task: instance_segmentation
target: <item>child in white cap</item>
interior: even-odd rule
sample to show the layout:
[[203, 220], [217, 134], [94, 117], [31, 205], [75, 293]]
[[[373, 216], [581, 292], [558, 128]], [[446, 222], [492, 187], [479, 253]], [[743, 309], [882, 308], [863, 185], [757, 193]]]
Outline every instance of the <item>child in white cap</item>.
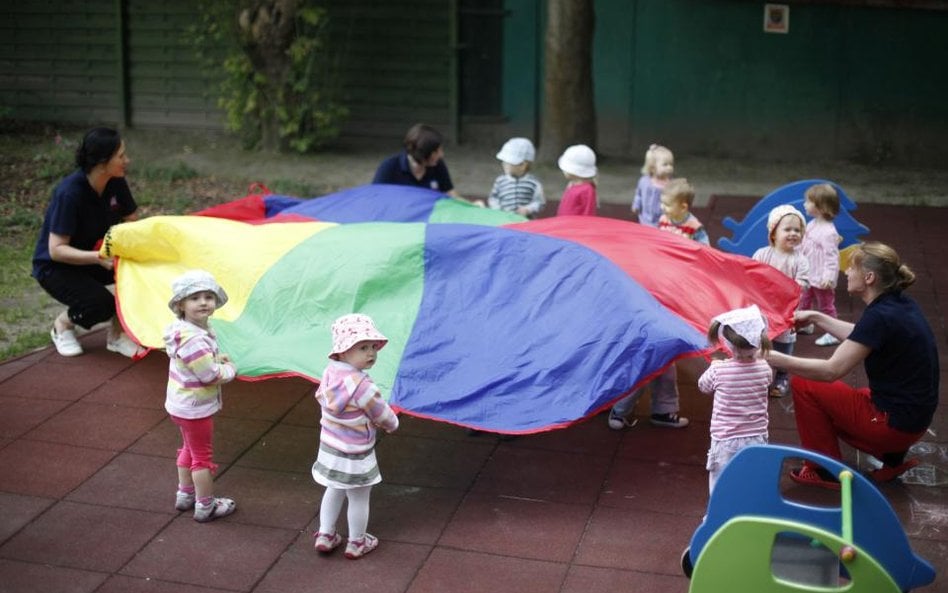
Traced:
[[538, 214], [545, 204], [542, 183], [528, 170], [535, 158], [535, 147], [529, 139], [518, 137], [506, 141], [495, 157], [502, 163], [503, 174], [496, 178], [488, 198], [489, 208], [512, 212], [531, 218]]
[[709, 491], [712, 491], [721, 472], [733, 457], [744, 447], [768, 443], [768, 393], [773, 371], [761, 355], [772, 348], [766, 333], [767, 325], [757, 305], [747, 307], [726, 312], [714, 318], [709, 328], [708, 337], [710, 344], [721, 344], [730, 356], [724, 360], [714, 360], [698, 380], [698, 388], [702, 393], [713, 395], [713, 407], [710, 425], [711, 441], [706, 468], [709, 472]]
[[[768, 216], [767, 224], [769, 245], [758, 249], [753, 255], [753, 259], [772, 266], [796, 281], [804, 292], [809, 286], [809, 266], [808, 261], [799, 248], [802, 242], [806, 225], [803, 214], [791, 205], [781, 205], [772, 209]], [[773, 349], [779, 353], [792, 354], [797, 333], [791, 328], [773, 340]], [[785, 397], [789, 392], [789, 377], [786, 371], [778, 369], [770, 390], [770, 397]]]
[[398, 429], [398, 418], [381, 396], [380, 390], [365, 371], [373, 366], [379, 352], [389, 340], [376, 329], [372, 318], [362, 314], [349, 314], [338, 318], [332, 325], [332, 347], [328, 363], [316, 392], [316, 398], [321, 407], [320, 445], [317, 459], [312, 467], [312, 474], [316, 482], [326, 487], [320, 507], [319, 527], [314, 535], [316, 551], [330, 553], [342, 543], [342, 536], [336, 532], [336, 525], [343, 503], [348, 499], [348, 541], [344, 555], [350, 559], [360, 558], [378, 547], [378, 539], [366, 532], [369, 514], [369, 499], [372, 485], [382, 482], [375, 454], [376, 431], [378, 427], [390, 433]]
[[226, 294], [209, 272], [201, 270], [190, 270], [172, 282], [173, 295], [168, 304], [177, 319], [165, 329], [164, 340], [170, 361], [165, 407], [182, 434], [182, 445], [177, 454], [178, 485], [175, 508], [181, 511], [194, 509], [193, 518], [199, 522], [207, 522], [233, 513], [237, 507], [233, 499], [213, 496], [213, 475], [217, 467], [212, 458], [213, 415], [222, 408], [220, 385], [235, 379], [236, 368], [226, 355], [220, 354], [215, 335], [209, 323], [210, 316], [229, 299]]
[[567, 187], [560, 201], [557, 212], [557, 216], [570, 215], [584, 215], [595, 216], [597, 211], [597, 195], [595, 179], [597, 174], [596, 156], [592, 149], [585, 145], [574, 145], [567, 148], [558, 160], [558, 165], [568, 181]]

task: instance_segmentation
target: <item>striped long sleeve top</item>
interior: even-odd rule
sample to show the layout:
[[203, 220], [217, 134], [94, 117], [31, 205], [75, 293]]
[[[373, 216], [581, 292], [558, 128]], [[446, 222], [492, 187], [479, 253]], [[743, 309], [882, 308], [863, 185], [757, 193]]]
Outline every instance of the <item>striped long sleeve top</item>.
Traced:
[[190, 419], [205, 418], [219, 411], [222, 405], [220, 384], [228, 382], [234, 379], [237, 369], [231, 364], [219, 362], [219, 353], [215, 335], [210, 329], [205, 329], [179, 318], [167, 327], [164, 337], [167, 353], [170, 359], [165, 408], [173, 416]]
[[382, 399], [380, 391], [369, 375], [344, 362], [331, 360], [325, 370], [315, 396], [322, 409], [320, 441], [344, 453], [353, 454], [368, 452], [375, 446], [377, 426], [390, 433], [398, 428], [399, 421], [391, 407]]
[[723, 361], [715, 362], [702, 374], [698, 381], [698, 388], [702, 393], [713, 394], [714, 398], [710, 429], [712, 439], [721, 440], [745, 437], [768, 435], [768, 391], [772, 378], [772, 370], [766, 361], [758, 359], [746, 362], [729, 359]]
[[545, 206], [545, 199], [541, 182], [533, 175], [528, 173], [518, 178], [507, 174], [501, 175], [496, 178], [488, 198], [488, 204], [490, 208], [514, 212], [520, 207], [527, 207], [529, 216], [535, 215]]

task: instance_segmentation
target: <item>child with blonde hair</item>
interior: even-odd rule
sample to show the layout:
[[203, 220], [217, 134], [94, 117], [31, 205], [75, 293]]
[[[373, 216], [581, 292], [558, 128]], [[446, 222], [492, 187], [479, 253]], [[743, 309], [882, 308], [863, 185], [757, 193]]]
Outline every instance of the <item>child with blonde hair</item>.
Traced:
[[[830, 183], [812, 185], [805, 193], [804, 210], [813, 219], [807, 223], [802, 246], [802, 253], [808, 260], [810, 285], [801, 295], [800, 310], [814, 309], [836, 319], [835, 291], [839, 274], [839, 246], [841, 238], [833, 222], [840, 209], [839, 195]], [[832, 346], [840, 343], [838, 339], [828, 332], [814, 341], [817, 346]], [[810, 325], [797, 331], [801, 333], [812, 333], [814, 328]]]
[[563, 194], [557, 210], [557, 216], [568, 215], [582, 215], [595, 216], [597, 211], [597, 196], [595, 179], [597, 174], [596, 156], [592, 149], [585, 145], [574, 145], [567, 148], [558, 160], [558, 165], [568, 181], [567, 187]]
[[220, 354], [215, 334], [208, 322], [212, 314], [226, 303], [228, 298], [224, 290], [208, 272], [201, 270], [190, 270], [172, 282], [173, 295], [168, 305], [177, 318], [165, 331], [164, 340], [170, 361], [166, 395], [165, 408], [181, 432], [182, 445], [177, 454], [178, 486], [175, 508], [180, 511], [193, 510], [194, 521], [207, 522], [233, 513], [236, 509], [235, 500], [213, 496], [213, 475], [217, 468], [212, 457], [213, 416], [222, 408], [221, 385], [235, 379], [236, 368], [226, 355]]
[[315, 550], [324, 553], [330, 553], [342, 543], [342, 536], [336, 532], [336, 524], [344, 502], [348, 500], [348, 541], [345, 551], [346, 558], [357, 559], [373, 551], [378, 545], [378, 539], [367, 532], [370, 493], [373, 485], [382, 482], [375, 453], [377, 427], [391, 433], [399, 427], [398, 417], [382, 398], [380, 390], [365, 371], [374, 365], [379, 352], [389, 341], [376, 327], [372, 319], [364, 314], [349, 314], [338, 318], [332, 325], [332, 346], [328, 362], [315, 395], [321, 409], [319, 453], [311, 469], [314, 480], [326, 488], [320, 506], [319, 527], [315, 535]]
[[[791, 205], [781, 205], [772, 209], [768, 216], [767, 224], [769, 245], [758, 249], [753, 255], [753, 259], [772, 266], [796, 281], [804, 292], [809, 286], [809, 262], [799, 249], [804, 236], [805, 222], [804, 215]], [[788, 355], [792, 354], [797, 333], [791, 328], [775, 338], [773, 342], [773, 350]], [[778, 368], [770, 392], [770, 397], [785, 397], [789, 392], [789, 376], [785, 370]]]
[[686, 238], [695, 240], [705, 245], [710, 245], [709, 238], [705, 228], [695, 215], [690, 212], [695, 196], [695, 190], [685, 178], [679, 178], [670, 181], [662, 191], [660, 199], [662, 214], [659, 219], [657, 227], [661, 230], [672, 232]]
[[545, 204], [542, 183], [528, 171], [535, 158], [535, 149], [533, 144], [528, 138], [510, 138], [502, 147], [495, 157], [502, 163], [503, 174], [496, 178], [488, 198], [488, 206], [493, 209], [508, 211], [527, 217], [532, 217], [538, 214]]
[[668, 148], [657, 144], [651, 144], [647, 150], [641, 172], [642, 174], [637, 185], [631, 210], [636, 214], [639, 223], [654, 227], [658, 226], [659, 220], [662, 213], [661, 204], [661, 197], [662, 191], [671, 179], [674, 172], [674, 156]]
[[768, 443], [768, 392], [772, 377], [771, 367], [760, 357], [771, 349], [771, 344], [766, 333], [766, 323], [757, 305], [726, 312], [714, 318], [708, 330], [709, 343], [722, 345], [730, 357], [724, 360], [713, 360], [709, 368], [698, 378], [698, 388], [703, 393], [713, 395], [713, 407], [710, 425], [711, 443], [708, 453], [709, 491], [712, 491], [720, 474], [732, 458], [745, 447]]

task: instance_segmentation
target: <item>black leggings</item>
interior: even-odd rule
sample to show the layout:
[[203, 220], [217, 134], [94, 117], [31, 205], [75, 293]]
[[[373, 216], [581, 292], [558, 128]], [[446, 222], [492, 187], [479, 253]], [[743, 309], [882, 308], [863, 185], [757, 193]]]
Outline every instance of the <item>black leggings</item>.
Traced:
[[55, 299], [68, 307], [68, 317], [75, 324], [87, 329], [101, 322], [109, 320], [116, 315], [115, 296], [105, 287], [114, 283], [114, 272], [97, 265], [88, 266], [58, 266], [48, 270], [38, 281], [42, 288]]

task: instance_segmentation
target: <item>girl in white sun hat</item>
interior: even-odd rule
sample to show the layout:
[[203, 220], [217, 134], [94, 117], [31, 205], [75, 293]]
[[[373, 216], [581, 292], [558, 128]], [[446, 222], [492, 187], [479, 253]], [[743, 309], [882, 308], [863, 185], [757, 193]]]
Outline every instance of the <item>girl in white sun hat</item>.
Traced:
[[493, 209], [514, 212], [523, 216], [532, 217], [539, 213], [545, 204], [542, 184], [529, 170], [535, 158], [535, 147], [529, 139], [518, 137], [507, 140], [496, 156], [503, 168], [503, 174], [496, 178], [488, 198], [488, 206]]
[[374, 450], [377, 427], [391, 433], [399, 427], [398, 418], [381, 396], [380, 390], [365, 371], [375, 364], [378, 353], [389, 340], [377, 330], [371, 317], [361, 314], [348, 314], [337, 319], [332, 326], [332, 348], [329, 354], [330, 361], [325, 369], [315, 396], [321, 408], [320, 448], [311, 472], [315, 481], [326, 488], [320, 507], [319, 528], [314, 534], [316, 551], [328, 554], [342, 543], [342, 536], [336, 532], [336, 523], [344, 502], [348, 499], [348, 541], [344, 555], [350, 559], [360, 558], [377, 547], [378, 539], [366, 532], [369, 514], [369, 499], [372, 485], [382, 482]]
[[557, 216], [568, 215], [584, 215], [595, 216], [597, 211], [597, 200], [595, 179], [597, 174], [596, 156], [592, 149], [585, 145], [574, 145], [567, 148], [558, 160], [558, 165], [568, 181], [567, 187], [562, 196], [557, 212]]

